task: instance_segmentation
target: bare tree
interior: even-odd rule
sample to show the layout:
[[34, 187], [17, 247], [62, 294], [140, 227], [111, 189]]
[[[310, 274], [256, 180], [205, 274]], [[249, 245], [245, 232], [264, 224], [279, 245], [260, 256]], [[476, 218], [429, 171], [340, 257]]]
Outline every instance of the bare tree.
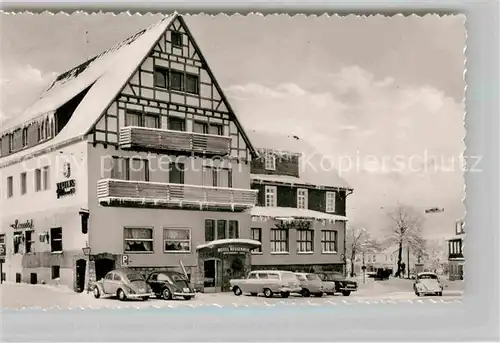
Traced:
[[398, 247], [398, 256], [396, 277], [400, 277], [403, 271], [403, 247], [406, 247], [412, 251], [415, 256], [422, 256], [425, 252], [425, 242], [422, 237], [421, 232], [421, 228], [424, 218], [425, 217], [413, 208], [414, 207], [403, 205], [399, 205], [392, 211], [388, 212], [388, 215], [391, 220], [391, 225], [388, 230], [388, 234], [386, 238], [386, 243], [391, 246], [396, 244]]
[[360, 228], [355, 226], [349, 225], [347, 229], [346, 249], [346, 253], [350, 258], [351, 267], [350, 276], [353, 277], [354, 275], [354, 263], [356, 258], [360, 253], [378, 250], [378, 244], [371, 238], [369, 234], [365, 228]]

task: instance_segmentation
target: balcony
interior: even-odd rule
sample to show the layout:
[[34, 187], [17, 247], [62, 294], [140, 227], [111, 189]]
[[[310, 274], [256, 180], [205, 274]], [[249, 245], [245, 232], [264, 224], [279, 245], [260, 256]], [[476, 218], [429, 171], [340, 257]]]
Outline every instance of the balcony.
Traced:
[[223, 187], [214, 187], [180, 184], [149, 182], [112, 179], [104, 179], [97, 182], [97, 197], [100, 204], [106, 206], [142, 207], [159, 208], [176, 208], [206, 210], [225, 210], [242, 211], [256, 205], [258, 190], [229, 188]]
[[231, 141], [231, 137], [190, 132], [131, 126], [121, 128], [119, 136], [119, 144], [122, 149], [129, 149], [147, 151], [178, 153], [192, 153], [207, 156], [225, 156], [230, 153]]

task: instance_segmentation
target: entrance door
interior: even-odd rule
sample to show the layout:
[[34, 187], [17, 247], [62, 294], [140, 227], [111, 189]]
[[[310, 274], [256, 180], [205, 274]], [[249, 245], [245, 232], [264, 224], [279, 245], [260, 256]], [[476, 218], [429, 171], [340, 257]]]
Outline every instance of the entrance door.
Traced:
[[114, 269], [115, 269], [115, 261], [111, 259], [106, 258], [96, 259], [95, 263], [96, 281], [98, 281], [102, 279], [108, 272]]
[[219, 266], [220, 264], [218, 260], [214, 259], [204, 260], [204, 292], [215, 292], [220, 285], [219, 278], [220, 271], [219, 270]]
[[82, 259], [80, 259], [76, 261], [76, 291], [79, 292], [83, 292], [85, 289], [85, 284], [86, 264], [86, 260]]

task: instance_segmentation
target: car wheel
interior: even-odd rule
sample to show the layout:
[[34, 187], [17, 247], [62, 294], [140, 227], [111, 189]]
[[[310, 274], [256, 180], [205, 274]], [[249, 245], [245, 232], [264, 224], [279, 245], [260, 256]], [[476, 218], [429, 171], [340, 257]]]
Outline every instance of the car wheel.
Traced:
[[332, 296], [336, 293], [332, 292], [327, 292], [326, 294], [329, 296]]
[[281, 297], [284, 298], [288, 298], [290, 296], [290, 292], [281, 292]]
[[234, 286], [236, 287], [233, 287], [233, 293], [237, 296], [238, 296], [242, 295], [242, 291], [238, 286]]
[[93, 290], [93, 294], [96, 299], [100, 298], [100, 291], [98, 287], [99, 286], [95, 286]]
[[259, 294], [257, 293], [250, 293], [251, 296], [256, 296]]
[[125, 292], [121, 289], [120, 288], [117, 292], [117, 296], [120, 301], [125, 301], [126, 299], [126, 297]]
[[162, 297], [162, 295], [160, 294], [156, 294], [156, 298], [159, 299], [163, 298]]
[[345, 296], [349, 296], [351, 293], [351, 291], [342, 291], [342, 295]]
[[314, 296], [317, 297], [322, 297], [323, 295], [323, 293], [321, 292], [317, 293], [315, 293]]
[[442, 292], [438, 292], [437, 294], [438, 296], [442, 296], [443, 295]]
[[267, 288], [263, 290], [265, 291], [263, 292], [265, 297], [267, 298], [271, 298], [273, 297], [273, 293], [271, 289]]
[[310, 291], [307, 289], [302, 289], [301, 293], [302, 297], [309, 297], [310, 295]]
[[146, 296], [142, 297], [142, 300], [145, 301], [149, 300], [149, 296]]
[[162, 298], [165, 300], [172, 300], [172, 293], [170, 291], [168, 287], [165, 287], [162, 291]]
[[185, 301], [186, 300], [189, 300], [193, 297], [189, 296], [184, 296]]

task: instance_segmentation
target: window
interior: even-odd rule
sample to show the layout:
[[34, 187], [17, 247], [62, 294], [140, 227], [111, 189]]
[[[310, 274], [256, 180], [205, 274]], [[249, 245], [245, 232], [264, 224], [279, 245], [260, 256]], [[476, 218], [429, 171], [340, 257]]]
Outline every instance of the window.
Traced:
[[170, 88], [174, 90], [183, 91], [184, 85], [184, 76], [183, 72], [178, 71], [174, 70], [170, 70]]
[[[258, 241], [262, 243], [262, 229], [260, 228], [251, 228], [251, 238], [256, 241]], [[253, 249], [252, 252], [257, 253], [258, 253], [262, 252], [262, 248], [260, 247]]]
[[61, 252], [63, 251], [62, 232], [62, 228], [60, 227], [58, 228], [51, 228], [50, 233], [51, 252]]
[[153, 252], [153, 229], [145, 227], [146, 228], [132, 227], [124, 227], [124, 252]]
[[106, 280], [113, 280], [113, 275], [115, 274], [111, 273], [108, 273], [105, 277]]
[[22, 147], [26, 147], [28, 144], [28, 129], [26, 126], [24, 129], [23, 127], [22, 134]]
[[209, 242], [215, 240], [215, 220], [210, 219], [206, 219], [208, 220], [205, 220], [205, 242]]
[[34, 237], [34, 231], [30, 230], [26, 230], [28, 231], [25, 231], [25, 239], [24, 237], [25, 245], [25, 252], [26, 254], [30, 253], [34, 253], [34, 249], [33, 251], [34, 245], [34, 240], [33, 235]]
[[128, 126], [142, 126], [142, 114], [139, 112], [132, 111], [128, 111], [126, 112], [125, 121], [125, 125]]
[[186, 125], [185, 119], [176, 117], [168, 117], [167, 124], [168, 122], [168, 129], [171, 130], [180, 131], [184, 131], [186, 130], [185, 123]]
[[223, 135], [223, 126], [219, 124], [201, 122], [197, 121], [199, 122], [194, 122], [193, 128], [193, 132], [198, 133], [206, 134], [219, 135]]
[[154, 76], [154, 84], [156, 87], [167, 88], [168, 88], [168, 69], [163, 68], [155, 67]]
[[229, 239], [236, 238], [236, 239], [239, 238], [239, 222], [235, 220], [229, 220], [228, 223], [228, 237]]
[[184, 184], [184, 171], [185, 167], [183, 163], [177, 163], [173, 162], [175, 163], [170, 163], [169, 174], [169, 183], [182, 184]]
[[8, 141], [9, 145], [9, 152], [13, 152], [14, 148], [14, 138], [13, 134], [9, 134], [8, 136], [9, 142]]
[[326, 192], [326, 212], [330, 213], [334, 213], [336, 210], [336, 192]]
[[45, 138], [45, 123], [46, 122], [42, 121], [40, 131], [40, 140], [44, 140]]
[[308, 207], [308, 190], [306, 189], [297, 189], [297, 208], [302, 209], [307, 209]]
[[276, 156], [273, 154], [269, 152], [265, 153], [265, 169], [268, 170], [276, 170]]
[[113, 281], [121, 281], [121, 276], [118, 274], [113, 274]]
[[189, 93], [198, 94], [199, 92], [199, 79], [197, 75], [190, 74], [186, 74], [186, 80], [185, 91]]
[[52, 279], [56, 279], [60, 278], [60, 266], [52, 266], [51, 269], [51, 277]]
[[149, 128], [160, 128], [160, 120], [158, 115], [150, 114], [146, 113], [144, 116], [144, 125], [142, 126]]
[[226, 237], [226, 232], [227, 224], [226, 220], [217, 220], [217, 238], [215, 239], [225, 239]]
[[373, 262], [376, 263], [376, 255], [373, 255]]
[[276, 207], [277, 205], [277, 187], [275, 186], [265, 186], [265, 206], [268, 207]]
[[182, 33], [174, 31], [172, 31], [171, 34], [171, 41], [173, 46], [176, 47], [182, 47], [183, 45], [183, 37]]
[[111, 176], [112, 179], [128, 180], [129, 178], [129, 161], [130, 160], [117, 157], [113, 157], [112, 163]]
[[128, 161], [129, 172], [128, 173], [128, 178], [129, 180], [138, 181], [149, 181], [149, 167], [148, 160], [130, 158]]
[[313, 242], [314, 234], [313, 230], [297, 230], [297, 250], [299, 253], [308, 252], [313, 252]]
[[13, 176], [9, 176], [8, 178], [7, 176], [7, 197], [9, 198], [13, 197]]
[[191, 252], [191, 240], [190, 229], [180, 229], [164, 228], [163, 232], [164, 238], [164, 252]]
[[272, 229], [270, 230], [271, 236], [270, 242], [271, 244], [271, 252], [274, 253], [288, 253], [288, 230], [284, 229]]
[[337, 251], [337, 231], [333, 230], [322, 230], [321, 233], [322, 234], [321, 239], [322, 249], [322, 253], [336, 253]]
[[257, 273], [251, 273], [248, 275], [248, 279], [257, 279]]
[[216, 168], [207, 166], [203, 166], [203, 185], [213, 187], [232, 187], [232, 170], [227, 168]]
[[5, 234], [0, 234], [0, 244], [5, 244]]
[[42, 186], [42, 180], [41, 173], [41, 169], [35, 169], [34, 178], [35, 188], [35, 192], [37, 192], [41, 190]]
[[22, 232], [14, 232], [13, 239], [13, 254], [16, 254], [20, 252], [20, 245], [23, 239]]
[[22, 172], [20, 176], [20, 187], [21, 195], [26, 194], [27, 192], [27, 174], [26, 172]]
[[48, 190], [50, 187], [50, 168], [49, 166], [45, 166], [44, 168], [43, 166], [43, 190]]

